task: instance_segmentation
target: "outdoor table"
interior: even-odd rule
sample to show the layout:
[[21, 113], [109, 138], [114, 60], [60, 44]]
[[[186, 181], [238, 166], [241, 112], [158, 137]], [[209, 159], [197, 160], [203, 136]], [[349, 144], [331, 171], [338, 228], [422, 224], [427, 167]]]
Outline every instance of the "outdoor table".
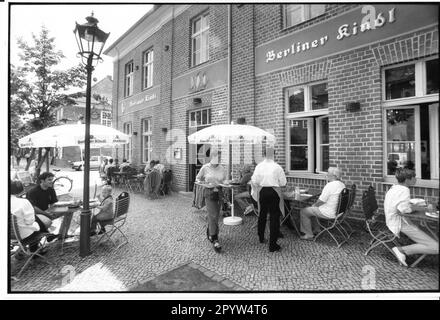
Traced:
[[[436, 241], [439, 241], [438, 232], [438, 228], [439, 218], [426, 215], [426, 213], [422, 211], [417, 211], [407, 214], [402, 214], [400, 215], [409, 219], [413, 222], [416, 223], [423, 228], [427, 230]], [[426, 257], [426, 254], [422, 254], [414, 263], [412, 263], [410, 267], [414, 267], [421, 261]]]
[[[73, 207], [66, 205], [58, 206], [60, 205], [56, 205], [51, 207], [48, 211], [56, 215], [56, 218], [63, 218], [60, 228], [59, 233], [61, 237], [61, 253], [63, 253], [64, 244], [67, 237], [69, 237], [68, 233], [74, 213], [82, 209], [82, 206], [77, 206]], [[89, 208], [96, 208], [100, 203], [95, 200], [90, 200]]]
[[231, 199], [230, 203], [231, 211], [231, 216], [229, 217], [225, 217], [222, 222], [226, 225], [238, 225], [242, 223], [242, 218], [240, 217], [236, 217], [234, 214], [234, 189], [240, 188], [244, 187], [240, 184], [220, 184], [221, 187], [231, 190]]
[[[301, 193], [293, 196], [291, 192], [283, 192], [283, 196], [285, 208], [285, 214], [281, 222], [281, 226], [290, 218], [291, 221], [298, 235], [300, 236], [300, 233], [294, 219], [294, 212], [306, 207], [311, 206], [321, 194], [321, 192], [317, 190], [309, 190], [309, 193]], [[289, 210], [287, 203], [291, 204]]]

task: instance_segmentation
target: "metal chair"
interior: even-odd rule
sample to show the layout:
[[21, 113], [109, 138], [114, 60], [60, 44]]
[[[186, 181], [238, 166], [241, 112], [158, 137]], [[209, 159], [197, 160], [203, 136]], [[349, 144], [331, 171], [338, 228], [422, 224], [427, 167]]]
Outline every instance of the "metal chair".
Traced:
[[21, 197], [25, 197], [26, 192], [32, 188], [37, 185], [33, 180], [31, 175], [29, 171], [18, 171], [16, 174], [17, 178], [22, 182], [24, 190], [17, 196]]
[[[318, 218], [318, 223], [322, 229], [315, 237], [314, 240], [315, 242], [323, 233], [328, 233], [331, 237], [336, 243], [339, 249], [340, 246], [348, 240], [347, 233], [343, 228], [341, 224], [347, 211], [347, 207], [349, 199], [349, 190], [346, 188], [344, 188], [339, 195], [339, 199], [336, 212], [336, 216], [334, 219], [330, 219]], [[342, 240], [339, 242], [335, 236], [336, 233], [334, 233], [335, 230], [339, 232], [342, 236]]]
[[117, 231], [122, 235], [125, 241], [121, 243], [116, 247], [119, 248], [128, 243], [128, 239], [124, 233], [122, 232], [121, 227], [125, 224], [129, 207], [130, 198], [128, 192], [122, 192], [116, 199], [115, 203], [114, 218], [111, 220], [103, 222], [103, 221], [98, 222], [98, 226], [101, 228], [106, 228], [104, 233], [100, 237], [95, 245], [95, 249], [99, 245], [104, 238], [106, 238], [105, 242], [109, 240], [113, 243], [112, 244], [116, 246], [115, 240], [114, 242], [112, 238], [116, 231]]
[[391, 249], [388, 245], [388, 243], [392, 243], [398, 246], [397, 240], [397, 236], [392, 233], [383, 222], [378, 220], [379, 215], [378, 210], [378, 206], [377, 201], [375, 195], [375, 191], [373, 187], [369, 186], [367, 190], [363, 192], [362, 197], [362, 206], [364, 214], [365, 219], [366, 227], [372, 239], [369, 244], [369, 246], [364, 255], [368, 255], [373, 249], [381, 245], [382, 245], [390, 252], [395, 256], [394, 252]]
[[[352, 206], [353, 206], [356, 195], [356, 186], [354, 183], [349, 190], [349, 198], [346, 211], [347, 211], [345, 215], [344, 214], [340, 222], [340, 225], [342, 229], [346, 234], [348, 240], [350, 238], [354, 231], [352, 227], [349, 223], [347, 219], [347, 217], [351, 212]], [[345, 226], [348, 230], [348, 231], [343, 227]]]
[[172, 175], [172, 171], [168, 169], [169, 170], [164, 170], [161, 181], [161, 184], [159, 188], [159, 192], [164, 196], [170, 192], [171, 191]]
[[[46, 237], [50, 233], [38, 232], [38, 231], [33, 233], [25, 239], [22, 239], [19, 232], [19, 228], [16, 215], [10, 214], [11, 218], [9, 228], [10, 238], [12, 247], [17, 246], [20, 248], [14, 255], [20, 254], [24, 254], [26, 260], [24, 264], [16, 276], [12, 277], [14, 280], [18, 280], [23, 272], [36, 255], [44, 260], [47, 264], [54, 265], [47, 258], [40, 254], [45, 247], [46, 243]], [[37, 245], [41, 243], [37, 250], [31, 251], [30, 247], [33, 245]]]

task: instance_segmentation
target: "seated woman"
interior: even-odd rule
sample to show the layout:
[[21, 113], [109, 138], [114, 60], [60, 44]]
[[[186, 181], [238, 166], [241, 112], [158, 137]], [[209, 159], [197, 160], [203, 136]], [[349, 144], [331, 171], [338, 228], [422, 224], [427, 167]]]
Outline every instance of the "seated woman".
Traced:
[[236, 196], [235, 194], [234, 199], [237, 203], [239, 207], [244, 213], [244, 215], [250, 213], [253, 209], [252, 205], [249, 205], [249, 201], [243, 200], [247, 198], [250, 200], [251, 196], [250, 198], [249, 186], [248, 184], [251, 179], [253, 172], [251, 165], [245, 165], [241, 171], [240, 174], [240, 181], [239, 181], [241, 188], [240, 187], [240, 191]]
[[[10, 194], [11, 192], [10, 201], [11, 206], [9, 212], [17, 218], [18, 230], [19, 235], [23, 241], [29, 238], [38, 232], [43, 232], [48, 233], [47, 228], [45, 224], [41, 221], [35, 213], [34, 208], [29, 200], [21, 198], [16, 195], [20, 194], [23, 190], [23, 184], [19, 181], [10, 181]], [[38, 243], [35, 243], [30, 246], [30, 252], [35, 252], [38, 248]], [[46, 237], [49, 242], [57, 238], [57, 235], [50, 234]]]
[[148, 166], [147, 164], [144, 169], [144, 173], [147, 174], [151, 172], [154, 168], [156, 164], [157, 163], [153, 160], [151, 160]]
[[112, 188], [110, 185], [105, 185], [102, 187], [101, 194], [97, 196], [100, 201], [100, 205], [96, 208], [93, 214], [91, 224], [91, 235], [97, 234], [96, 231], [97, 223], [99, 222], [101, 226], [100, 234], [105, 232], [105, 227], [106, 222], [111, 222], [114, 217], [113, 205]]

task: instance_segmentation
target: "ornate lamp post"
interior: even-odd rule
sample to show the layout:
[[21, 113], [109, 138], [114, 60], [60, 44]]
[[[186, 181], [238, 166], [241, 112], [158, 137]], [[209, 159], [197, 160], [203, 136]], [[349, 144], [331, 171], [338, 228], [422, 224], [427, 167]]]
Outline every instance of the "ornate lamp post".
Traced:
[[91, 16], [86, 17], [87, 23], [81, 25], [77, 23], [74, 32], [79, 50], [78, 54], [86, 68], [87, 74], [86, 102], [85, 125], [84, 169], [83, 200], [83, 209], [80, 216], [80, 256], [84, 257], [90, 254], [90, 224], [91, 214], [89, 206], [89, 196], [90, 142], [90, 129], [91, 107], [91, 78], [94, 67], [102, 58], [100, 57], [105, 43], [110, 33], [106, 33], [98, 28], [98, 20], [94, 17], [92, 12]]

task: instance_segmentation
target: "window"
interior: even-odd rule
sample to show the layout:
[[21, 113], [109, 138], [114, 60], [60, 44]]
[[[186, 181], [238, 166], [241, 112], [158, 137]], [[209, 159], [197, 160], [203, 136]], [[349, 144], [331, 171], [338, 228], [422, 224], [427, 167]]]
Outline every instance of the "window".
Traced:
[[101, 111], [101, 124], [107, 126], [111, 127], [112, 125], [112, 115], [111, 111]]
[[395, 66], [385, 68], [383, 73], [384, 79], [384, 134], [384, 172], [386, 176], [393, 176], [397, 168], [406, 167], [415, 170], [418, 179], [427, 180], [437, 180], [439, 176], [439, 124], [438, 81], [436, 72], [439, 61], [430, 59], [409, 64]]
[[133, 93], [133, 87], [134, 69], [134, 65], [133, 60], [125, 65], [125, 89], [124, 96], [127, 97], [132, 95]]
[[286, 89], [287, 137], [288, 144], [287, 157], [287, 166], [288, 171], [318, 173], [326, 171], [329, 166], [329, 139], [328, 110], [328, 100], [327, 83], [325, 82], [290, 88]]
[[153, 67], [154, 53], [152, 49], [151, 49], [144, 52], [143, 57], [143, 89], [150, 88], [153, 84]]
[[[131, 161], [132, 157], [132, 142], [130, 137], [128, 144], [124, 144], [123, 147], [123, 158], [127, 159], [130, 163]], [[132, 133], [132, 124], [129, 122], [123, 124], [123, 132], [126, 134], [131, 135]]]
[[143, 163], [147, 163], [151, 161], [151, 154], [152, 134], [151, 119], [143, 119], [142, 122], [142, 161]]
[[189, 119], [190, 117], [189, 127], [195, 127], [206, 126], [211, 124], [211, 110], [209, 109], [202, 109], [204, 110], [199, 110], [190, 112], [190, 114]]
[[284, 5], [284, 27], [286, 28], [294, 26], [303, 22], [314, 18], [321, 15], [325, 12], [325, 5], [300, 5], [292, 4], [290, 5]]
[[206, 13], [193, 20], [192, 25], [192, 38], [191, 36], [192, 46], [191, 50], [192, 54], [191, 65], [194, 66], [198, 65], [209, 60], [209, 13]]

